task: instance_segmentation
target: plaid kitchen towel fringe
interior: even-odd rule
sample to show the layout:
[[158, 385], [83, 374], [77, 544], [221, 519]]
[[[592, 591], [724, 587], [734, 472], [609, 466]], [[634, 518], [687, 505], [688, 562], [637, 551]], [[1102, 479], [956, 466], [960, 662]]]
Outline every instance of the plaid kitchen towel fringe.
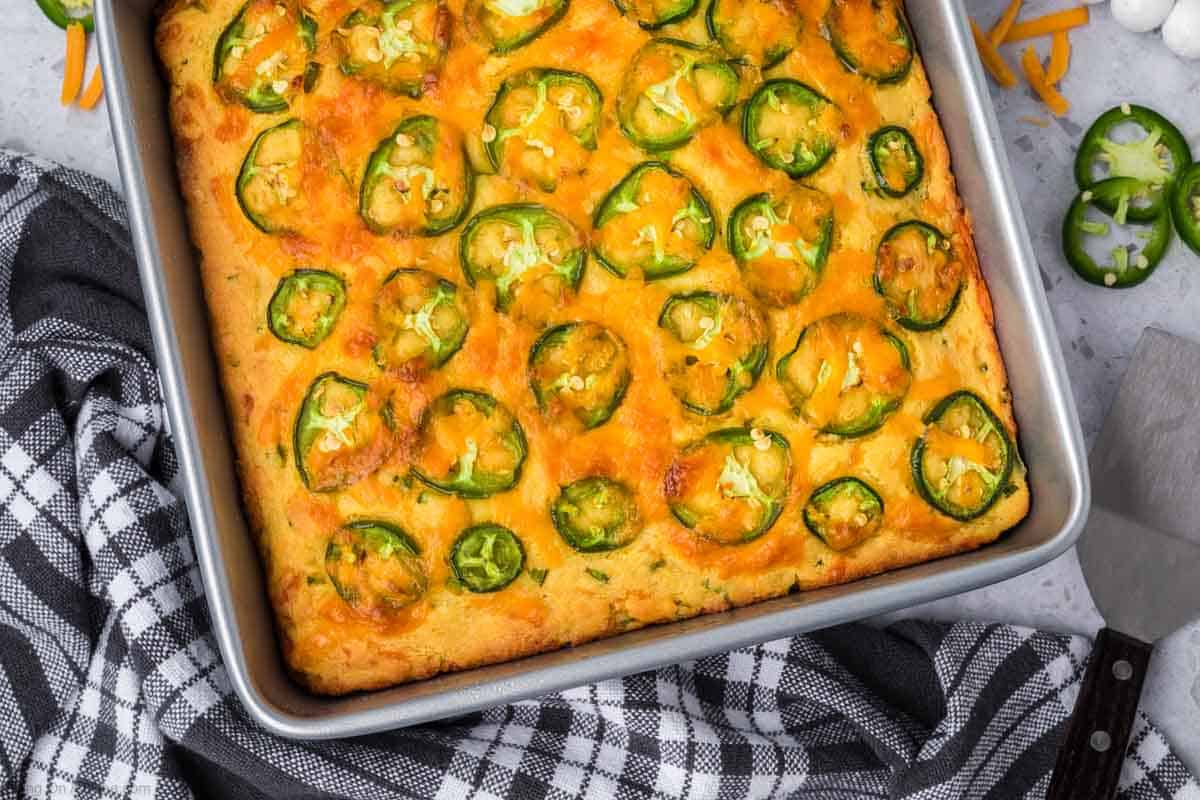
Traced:
[[[212, 637], [183, 505], [171, 488], [176, 469], [121, 201], [107, 185], [77, 172], [0, 150], [0, 711], [0, 798], [514, 798], [998, 798], [1041, 798], [1090, 649], [1087, 640], [999, 625], [902, 623], [885, 631], [849, 626], [765, 644], [422, 727], [337, 742], [288, 741], [267, 734], [248, 719], [234, 696]], [[1141, 716], [1123, 774], [1122, 797], [1200, 800], [1200, 788], [1149, 721]]]

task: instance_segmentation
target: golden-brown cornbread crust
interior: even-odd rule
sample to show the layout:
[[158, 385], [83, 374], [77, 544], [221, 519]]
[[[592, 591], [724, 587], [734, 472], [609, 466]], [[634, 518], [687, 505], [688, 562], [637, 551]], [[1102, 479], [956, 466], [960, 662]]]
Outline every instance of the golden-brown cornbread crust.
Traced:
[[[525, 363], [538, 329], [495, 312], [488, 291], [468, 288], [456, 256], [461, 226], [437, 238], [373, 236], [355, 215], [356, 188], [368, 156], [403, 116], [419, 110], [455, 122], [476, 147], [485, 113], [501, 80], [528, 66], [556, 67], [587, 73], [604, 94], [605, 118], [589, 168], [549, 195], [495, 176], [478, 176], [471, 214], [498, 203], [525, 199], [545, 203], [588, 232], [593, 207], [635, 164], [653, 158], [623, 137], [612, 113], [624, 66], [649, 36], [606, 0], [572, 0], [565, 17], [537, 40], [505, 57], [491, 56], [461, 26], [462, 0], [448, 0], [454, 20], [451, 50], [439, 81], [419, 101], [392, 95], [339, 72], [327, 35], [354, 6], [344, 0], [313, 0], [305, 6], [319, 25], [316, 59], [325, 65], [316, 89], [283, 114], [258, 114], [219, 99], [211, 81], [214, 43], [243, 0], [165, 3], [157, 31], [158, 50], [168, 76], [179, 176], [201, 265], [250, 524], [257, 536], [287, 664], [308, 688], [328, 695], [375, 688], [578, 643], [644, 625], [725, 609], [804, 589], [834, 584], [981, 546], [1016, 524], [1027, 513], [1030, 493], [1018, 458], [1010, 492], [980, 518], [962, 524], [936, 511], [916, 494], [908, 458], [931, 406], [963, 387], [983, 397], [1015, 437], [1015, 424], [988, 293], [950, 169], [948, 153], [919, 57], [905, 81], [878, 86], [845, 71], [820, 31], [827, 0], [797, 3], [804, 20], [801, 45], [767, 75], [796, 77], [830, 97], [846, 114], [847, 136], [828, 165], [803, 181], [833, 196], [836, 242], [819, 285], [803, 302], [768, 314], [772, 331], [769, 364], [755, 387], [721, 417], [703, 418], [684, 411], [661, 377], [655, 319], [671, 293], [702, 288], [746, 293], [722, 235], [730, 212], [745, 196], [790, 185], [789, 178], [758, 163], [741, 141], [735, 113], [665, 157], [706, 196], [720, 224], [718, 241], [695, 270], [654, 284], [616, 278], [589, 258], [581, 291], [555, 320], [594, 319], [616, 330], [629, 346], [634, 380], [612, 421], [590, 432], [569, 437], [543, 420], [529, 392]], [[480, 501], [446, 497], [405, 481], [407, 449], [401, 447], [384, 469], [338, 493], [312, 494], [303, 487], [291, 457], [292, 421], [313, 378], [329, 369], [362, 381], [385, 380], [371, 359], [372, 302], [385, 275], [404, 266], [420, 266], [455, 282], [468, 300], [472, 328], [462, 351], [420, 383], [398, 384], [403, 406], [398, 425], [410, 431], [426, 402], [452, 386], [486, 389], [515, 412], [530, 442], [521, 482], [512, 490]], [[942, 329], [915, 333], [888, 325], [909, 347], [914, 380], [901, 408], [875, 434], [847, 441], [821, 437], [792, 412], [774, 376], [774, 366], [806, 324], [836, 311], [855, 311], [885, 322], [887, 313], [871, 282], [876, 246], [884, 230], [915, 217], [949, 233], [970, 274], [958, 307]], [[671, 518], [662, 494], [662, 476], [677, 450], [714, 429], [751, 422], [781, 432], [790, 442], [794, 474], [785, 511], [769, 533], [748, 544], [722, 547], [699, 540]], [[268, 237], [246, 221], [233, 194], [239, 167], [255, 135], [295, 115], [320, 132], [354, 187], [298, 237]], [[419, 541], [431, 584], [423, 599], [386, 625], [361, 616], [344, 603], [325, 577], [323, 559], [329, 535], [346, 520], [364, 517], [394, 521]], [[546, 509], [561, 485], [597, 471], [616, 476], [635, 488], [647, 526], [630, 546], [606, 554], [584, 555], [571, 550], [556, 533]], [[313, 351], [282, 343], [266, 329], [266, 306], [281, 276], [303, 265], [330, 269], [346, 278], [348, 303], [331, 336]], [[480, 521], [496, 521], [518, 533], [530, 566], [549, 571], [542, 586], [524, 574], [499, 593], [477, 595], [449, 586], [448, 548], [463, 528]], [[800, 512], [813, 487], [846, 473], [866, 477], [885, 499], [883, 531], [854, 549], [837, 554], [807, 532]], [[925, 159], [925, 180], [909, 197], [888, 200], [863, 191], [866, 138], [884, 123], [909, 128]], [[707, 42], [701, 12], [659, 34]], [[587, 573], [589, 566], [611, 577], [603, 584]]]

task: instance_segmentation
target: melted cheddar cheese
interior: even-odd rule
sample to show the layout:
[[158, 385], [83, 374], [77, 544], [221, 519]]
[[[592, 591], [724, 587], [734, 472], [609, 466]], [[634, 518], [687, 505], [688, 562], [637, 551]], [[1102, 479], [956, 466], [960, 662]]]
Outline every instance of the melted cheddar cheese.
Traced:
[[[835, 14], [845, 45], [879, 68], [897, 63], [896, 17], [876, 21], [866, 0], [769, 1], [727, 34], [749, 36], [788, 20], [781, 61], [762, 71], [762, 45], [746, 44], [741, 61], [710, 38], [703, 3], [682, 21], [650, 33], [608, 0], [571, 0], [559, 17], [560, 3], [481, 0], [421, 4], [445, 52], [411, 60], [404, 93], [387, 88], [376, 34], [345, 23], [361, 5], [374, 20], [387, 3], [308, 0], [302, 10], [315, 21], [318, 74], [306, 92], [290, 86], [286, 110], [263, 114], [228, 99], [213, 81], [213, 48], [243, 0], [167, 0], [156, 39], [167, 74], [178, 167], [203, 276], [249, 519], [258, 540], [286, 661], [298, 680], [315, 692], [339, 695], [496, 662], [863, 576], [981, 546], [1017, 523], [1027, 512], [1030, 495], [1019, 458], [995, 504], [965, 523], [939, 512], [918, 493], [909, 458], [918, 439], [964, 463], [985, 463], [994, 455], [975, 440], [929, 426], [924, 417], [943, 397], [964, 389], [983, 399], [1015, 442], [1015, 424], [990, 304], [919, 57], [900, 81], [875, 82], [852, 70], [827, 39], [829, 14]], [[807, 205], [833, 212], [832, 243], [810, 291], [754, 293], [730, 252], [726, 224], [734, 207], [754, 194], [785, 198], [799, 183], [821, 193]], [[531, 390], [530, 350], [548, 328], [570, 322], [597, 323], [624, 344], [630, 380], [611, 416], [589, 430], [538, 404]], [[775, 370], [808, 325], [836, 314], [852, 314], [875, 323], [904, 344], [906, 369], [886, 341], [830, 341], [830, 362], [811, 401], [814, 419], [836, 417], [840, 389], [853, 385], [903, 394], [877, 430], [850, 438], [823, 433], [792, 406]], [[876, 252], [886, 231], [907, 220], [921, 220], [946, 235], [963, 283], [957, 305], [944, 324], [931, 330], [906, 330], [876, 283]], [[792, 78], [828, 99], [835, 150], [826, 163], [797, 182], [758, 159], [742, 140], [742, 105], [770, 78]], [[733, 298], [763, 324], [738, 323], [767, 343], [765, 363], [725, 412], [709, 417], [684, 408], [676, 382], [708, 381], [704, 368], [742, 358], [745, 340], [707, 335], [715, 319], [695, 319], [711, 352], [690, 349], [659, 326], [669, 299], [698, 292]], [[283, 201], [304, 192], [284, 231], [265, 232], [250, 222], [237, 197], [238, 174], [256, 136], [292, 118], [302, 120], [305, 151]], [[384, 330], [379, 309], [388, 276], [403, 269], [424, 271], [455, 284], [453, 306], [470, 325], [460, 348], [439, 365], [418, 357], [426, 341], [409, 333], [399, 368], [380, 363], [380, 343], [431, 324], [397, 295], [395, 317]], [[636, 502], [637, 533], [616, 549], [579, 553], [560, 536], [548, 510], [565, 486], [595, 475], [621, 482]], [[372, 440], [354, 452], [340, 452], [337, 424], [310, 438], [315, 467], [336, 473], [338, 487], [306, 486], [297, 468], [295, 421], [315, 380], [329, 372], [368, 387], [362, 402]], [[605, 270], [590, 251], [577, 289], [553, 270], [555, 248], [608, 246], [634, 260], [651, 258], [655, 238], [676, 236], [691, 186], [706, 201], [717, 226], [711, 248], [685, 237], [670, 248], [695, 266], [655, 281]], [[281, 279], [299, 269], [327, 270], [345, 282], [345, 305], [327, 337], [311, 348], [281, 342], [271, 331], [267, 307]], [[583, 74], [599, 89], [603, 104], [593, 149], [574, 138], [572, 94], [524, 88], [503, 110], [504, 124], [522, 125], [493, 165], [485, 145], [498, 134], [484, 119], [505, 79], [539, 67]], [[813, 490], [842, 475], [865, 480], [884, 502], [881, 522], [863, 542], [835, 551], [807, 530], [801, 513]], [[523, 546], [523, 572], [498, 591], [474, 593], [454, 577], [449, 551], [464, 530], [487, 522], [510, 529]], [[470, 220], [489, 207], [536, 203], [568, 223], [580, 236], [540, 234], [525, 248], [517, 226], [479, 237], [497, 261], [473, 284], [464, 273], [459, 241]], [[874, 192], [866, 142], [885, 124], [907, 128], [925, 162], [924, 178], [901, 199]], [[688, 41], [728, 60], [738, 74], [738, 104], [724, 116], [713, 110], [716, 73], [688, 75], [652, 52], [633, 81], [626, 69], [655, 36]], [[728, 543], [702, 535], [672, 514], [670, 497], [697, 481], [712, 526], [752, 527], [754, 492], [777, 491], [783, 508], [769, 529], [747, 542]], [[627, 86], [646, 87], [636, 106], [654, 124], [694, 117], [696, 131], [681, 147], [651, 154], [635, 144], [618, 123], [618, 98]], [[651, 172], [641, 186], [646, 212], [628, 211], [599, 238], [593, 215], [610, 190], [646, 161], [665, 161], [675, 174]], [[458, 182], [455, 163], [472, 168], [470, 207], [455, 227], [435, 235], [406, 234], [442, 209], [429, 181]], [[475, 498], [442, 493], [413, 475], [417, 466], [430, 473], [517, 472], [513, 487]], [[401, 528], [420, 551], [364, 577], [380, 551], [360, 556], [373, 539], [344, 527], [366, 519]], [[358, 211], [369, 160], [390, 135], [396, 142], [377, 206], [394, 232], [372, 231]], [[421, 153], [406, 161], [397, 125], [414, 115], [433, 115], [445, 131], [429, 169]], [[689, 465], [685, 448], [726, 427], [759, 431], [727, 461]], [[461, 400], [453, 413], [428, 419], [436, 399], [463, 388], [493, 397], [502, 413], [489, 418]], [[754, 471], [763, 430], [786, 440], [790, 468]], [[514, 306], [501, 309], [492, 271], [525, 269]], [[509, 50], [492, 40], [515, 25], [548, 23], [545, 31]], [[797, 218], [774, 225], [775, 241], [812, 239], [817, 228]], [[585, 373], [562, 368], [563, 391], [586, 391]], [[897, 291], [918, 291], [937, 276], [897, 276]], [[400, 53], [413, 25], [399, 20], [387, 54]], [[796, 269], [796, 261], [767, 254], [756, 270]], [[339, 69], [349, 47], [372, 69]], [[930, 261], [918, 254], [889, 261], [899, 271]], [[263, 183], [254, 202], [269, 205], [281, 196]], [[276, 41], [268, 35], [241, 56], [245, 62]], [[296, 2], [280, 0], [280, 18], [298, 15]]]

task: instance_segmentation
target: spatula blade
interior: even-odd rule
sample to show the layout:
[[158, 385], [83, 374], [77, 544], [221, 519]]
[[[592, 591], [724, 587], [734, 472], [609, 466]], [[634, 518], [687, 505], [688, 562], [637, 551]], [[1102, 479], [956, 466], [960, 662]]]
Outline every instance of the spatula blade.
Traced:
[[1153, 328], [1147, 328], [1139, 341], [1116, 398], [1090, 456], [1094, 508], [1077, 547], [1083, 571], [1094, 600], [1109, 626], [1151, 643], [1200, 616], [1200, 345]]

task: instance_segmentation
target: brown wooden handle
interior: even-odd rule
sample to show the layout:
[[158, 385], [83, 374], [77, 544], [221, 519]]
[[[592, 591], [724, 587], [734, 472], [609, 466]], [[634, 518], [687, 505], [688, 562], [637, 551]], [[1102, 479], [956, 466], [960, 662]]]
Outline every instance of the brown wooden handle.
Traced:
[[1098, 634], [1075, 708], [1058, 755], [1046, 800], [1110, 800], [1115, 796], [1126, 750], [1128, 746], [1152, 652], [1152, 645], [1105, 627]]

